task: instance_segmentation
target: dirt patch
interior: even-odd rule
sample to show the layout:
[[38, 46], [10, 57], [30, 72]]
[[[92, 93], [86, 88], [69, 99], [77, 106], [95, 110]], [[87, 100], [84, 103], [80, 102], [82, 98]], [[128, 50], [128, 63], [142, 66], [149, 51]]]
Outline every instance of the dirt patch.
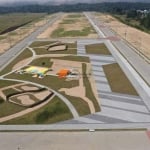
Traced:
[[21, 86], [21, 89], [26, 91], [33, 90], [38, 90], [39, 88], [38, 87], [34, 87], [33, 85], [33, 87], [29, 86]]
[[42, 92], [32, 94], [37, 98], [37, 99], [42, 100], [46, 98], [46, 97], [52, 93], [53, 92], [51, 92], [47, 90]]
[[42, 38], [40, 39], [45, 38], [50, 38], [52, 32], [56, 29], [57, 29], [61, 21], [66, 15], [65, 13], [60, 19], [55, 22], [47, 29], [36, 38]]
[[35, 103], [35, 101], [31, 99], [29, 95], [21, 95], [23, 96], [19, 96], [18, 95], [17, 100], [19, 100], [21, 104], [26, 105], [31, 105]]
[[99, 15], [98, 19], [99, 18], [103, 20], [104, 20], [105, 25], [111, 27], [117, 34], [123, 38], [124, 38], [132, 45], [137, 49], [139, 50], [148, 57], [150, 58], [150, 34], [144, 32], [132, 27], [126, 25], [120, 22], [115, 18], [109, 15]]

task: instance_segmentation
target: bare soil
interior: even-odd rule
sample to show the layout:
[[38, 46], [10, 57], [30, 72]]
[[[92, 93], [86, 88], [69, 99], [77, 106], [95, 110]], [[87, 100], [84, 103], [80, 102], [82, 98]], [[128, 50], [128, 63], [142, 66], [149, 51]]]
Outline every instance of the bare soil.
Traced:
[[120, 22], [115, 18], [109, 15], [104, 15], [105, 14], [101, 15], [98, 15], [98, 18], [104, 20], [104, 23], [107, 27], [108, 26], [114, 30], [117, 34], [123, 38], [125, 38], [125, 32], [126, 34], [126, 40], [132, 45], [139, 50], [145, 55], [150, 58], [150, 34], [146, 33], [135, 28], [129, 26]]

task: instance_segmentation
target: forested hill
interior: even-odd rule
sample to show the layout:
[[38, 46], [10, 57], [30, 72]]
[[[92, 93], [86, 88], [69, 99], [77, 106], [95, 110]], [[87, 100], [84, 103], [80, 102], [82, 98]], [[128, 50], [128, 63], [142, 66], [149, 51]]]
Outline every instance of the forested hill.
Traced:
[[126, 3], [121, 2], [117, 3], [106, 3], [88, 4], [79, 3], [81, 4], [64, 5], [54, 6], [48, 4], [46, 5], [37, 5], [37, 4], [17, 6], [17, 5], [6, 7], [8, 6], [0, 6], [0, 11], [1, 15], [3, 13], [20, 12], [45, 12], [49, 13], [60, 12], [74, 12], [87, 11], [91, 11], [108, 12], [116, 12], [129, 10], [138, 9], [150, 9], [150, 3]]

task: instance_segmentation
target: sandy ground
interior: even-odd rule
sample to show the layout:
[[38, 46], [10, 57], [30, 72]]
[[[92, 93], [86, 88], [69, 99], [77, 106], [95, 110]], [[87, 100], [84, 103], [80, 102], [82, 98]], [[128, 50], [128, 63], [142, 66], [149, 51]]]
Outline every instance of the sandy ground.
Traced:
[[36, 93], [32, 93], [37, 99], [42, 100], [48, 96], [48, 95], [52, 93], [53, 92], [47, 90], [45, 91], [40, 92]]
[[34, 31], [40, 26], [44, 25], [46, 23], [45, 20], [39, 20], [39, 21], [32, 23], [32, 25], [27, 24], [27, 25], [16, 30], [9, 33], [7, 33], [1, 36], [5, 38], [1, 40], [0, 41], [0, 54], [3, 53], [14, 45], [18, 42], [26, 37], [31, 33]]
[[35, 101], [31, 99], [32, 98], [28, 95], [21, 95], [23, 96], [19, 96], [18, 95], [17, 100], [19, 100], [21, 104], [29, 106], [27, 105], [31, 105], [35, 103]]
[[48, 74], [52, 74], [56, 75], [60, 70], [65, 69], [78, 69], [79, 71], [83, 71], [81, 70], [82, 66], [81, 68], [81, 63], [80, 62], [72, 61], [63, 60], [55, 59], [51, 59], [52, 63], [53, 61], [52, 69], [51, 67], [52, 71], [49, 71]]
[[65, 13], [63, 16], [62, 14], [62, 17], [51, 25], [51, 26], [37, 37], [38, 38], [50, 38], [51, 33], [58, 28], [59, 25], [62, 20], [66, 15]]
[[[57, 21], [45, 31], [40, 35], [39, 34], [38, 38], [52, 38], [52, 32], [57, 29], [60, 28], [64, 28], [65, 31], [76, 30], [81, 30], [85, 28], [85, 27], [89, 27], [91, 26], [87, 19], [86, 19], [84, 15], [79, 18], [76, 19], [79, 19], [75, 22], [67, 24], [60, 24], [62, 23], [64, 19], [69, 19], [68, 16], [68, 14], [64, 14], [61, 19]], [[98, 35], [96, 33], [92, 33], [87, 36], [85, 37], [90, 38], [98, 38]], [[83, 38], [83, 36], [79, 37], [81, 36], [78, 37]], [[64, 37], [67, 38], [69, 37]]]
[[120, 22], [116, 19], [109, 15], [99, 15], [98, 19], [99, 18], [103, 20], [104, 20], [104, 24], [108, 26], [114, 30], [117, 34], [123, 38], [125, 38], [125, 32], [126, 34], [126, 40], [139, 50], [143, 53], [148, 57], [150, 58], [150, 34], [143, 32], [137, 29], [126, 25]]
[[21, 86], [21, 89], [24, 90], [28, 91], [29, 90], [38, 90], [39, 88], [38, 87], [34, 87], [33, 85], [33, 87], [29, 86]]

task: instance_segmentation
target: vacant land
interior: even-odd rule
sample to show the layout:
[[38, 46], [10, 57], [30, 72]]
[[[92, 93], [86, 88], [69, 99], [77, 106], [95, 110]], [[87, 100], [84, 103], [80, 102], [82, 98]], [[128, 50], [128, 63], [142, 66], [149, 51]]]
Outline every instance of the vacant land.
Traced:
[[8, 14], [0, 15], [0, 34], [4, 34], [8, 32], [10, 32], [17, 29], [18, 28], [23, 26], [36, 20], [37, 19], [38, 19], [44, 16], [46, 14], [34, 13], [16, 13], [12, 14]]
[[119, 65], [116, 63], [114, 64], [104, 65], [103, 68], [109, 83], [112, 91], [114, 92], [133, 95], [138, 95], [135, 89], [132, 85], [131, 83], [124, 73], [121, 69]]
[[109, 15], [101, 14], [98, 13], [97, 18], [101, 19], [102, 20], [103, 20], [105, 25], [110, 27], [120, 36], [125, 39], [132, 45], [136, 48], [147, 57], [150, 58], [150, 43], [149, 45], [150, 38], [150, 34], [143, 32], [135, 28], [129, 26], [119, 21], [115, 18]]
[[14, 14], [0, 15], [0, 32], [4, 34], [0, 35], [0, 48], [1, 46], [0, 53], [6, 52], [5, 51], [8, 49], [24, 38], [26, 37], [34, 31], [40, 26], [44, 25], [46, 22], [45, 23], [45, 18], [49, 18], [49, 16], [47, 16], [44, 14], [36, 14], [30, 13], [20, 14], [16, 13], [18, 14]]
[[100, 44], [96, 44], [86, 45], [85, 49], [86, 47], [86, 53], [89, 54], [94, 54], [107, 55], [111, 55], [111, 54], [108, 49], [104, 43]]
[[64, 16], [59, 21], [55, 23], [56, 24], [49, 29], [48, 29], [43, 33], [38, 37], [40, 38], [62, 38], [60, 37], [65, 38], [77, 37], [96, 38], [98, 37], [95, 31], [86, 18], [83, 14], [77, 13], [73, 13], [71, 14], [64, 14]]

